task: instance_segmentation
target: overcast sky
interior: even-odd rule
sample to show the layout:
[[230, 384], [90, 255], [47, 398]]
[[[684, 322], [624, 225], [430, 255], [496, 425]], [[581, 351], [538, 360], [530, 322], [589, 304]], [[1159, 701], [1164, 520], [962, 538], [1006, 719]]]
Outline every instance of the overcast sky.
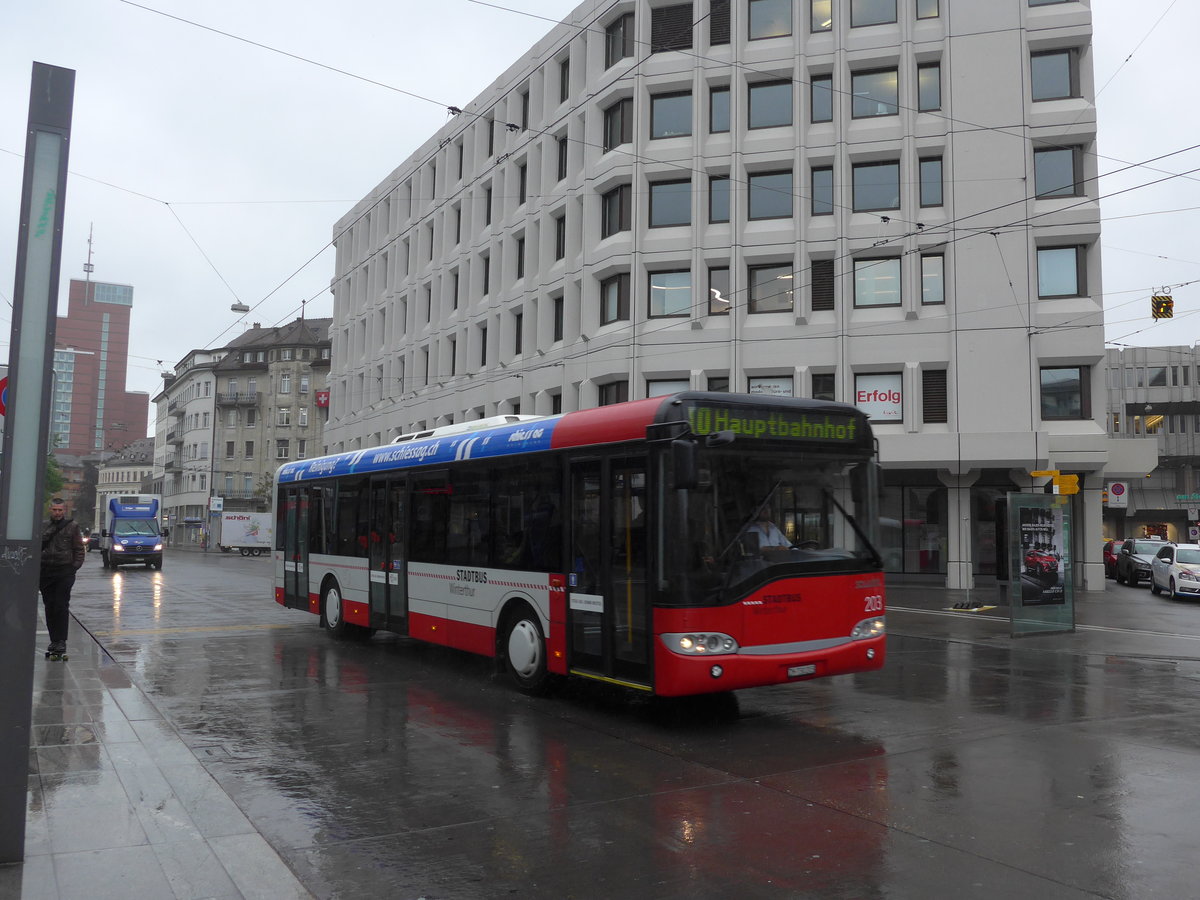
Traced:
[[[223, 345], [252, 321], [272, 326], [296, 317], [304, 300], [306, 316], [331, 316], [332, 224], [447, 121], [447, 105], [464, 106], [553, 26], [549, 21], [462, 0], [348, 0], [339, 4], [306, 0], [138, 0], [139, 5], [119, 0], [7, 0], [0, 16], [0, 362], [7, 358], [31, 64], [36, 60], [77, 72], [59, 311], [65, 313], [68, 280], [82, 277], [92, 228], [94, 279], [134, 286], [129, 389], [157, 393], [161, 375], [192, 349]], [[1200, 334], [1200, 172], [1152, 187], [1137, 186], [1200, 167], [1200, 142], [1200, 125], [1190, 67], [1200, 29], [1200, 4], [1193, 0], [1092, 0], [1101, 173], [1175, 152], [1152, 165], [1101, 179], [1106, 339], [1125, 345], [1194, 344]], [[576, 0], [497, 0], [496, 5], [558, 20], [577, 5]], [[1148, 313], [1150, 292], [1184, 283], [1173, 290], [1176, 320], [1152, 324]], [[320, 63], [324, 68], [183, 22], [179, 18]], [[229, 308], [239, 300], [255, 309], [241, 318]]]

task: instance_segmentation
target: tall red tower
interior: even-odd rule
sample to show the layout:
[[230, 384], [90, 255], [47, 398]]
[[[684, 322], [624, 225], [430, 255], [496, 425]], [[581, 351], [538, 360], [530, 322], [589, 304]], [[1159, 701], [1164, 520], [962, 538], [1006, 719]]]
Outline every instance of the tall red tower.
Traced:
[[149, 393], [125, 391], [133, 291], [132, 286], [72, 279], [69, 285], [67, 317], [58, 317], [55, 347], [53, 405], [51, 417], [51, 442], [57, 451], [80, 456], [123, 448], [134, 441], [147, 436]]

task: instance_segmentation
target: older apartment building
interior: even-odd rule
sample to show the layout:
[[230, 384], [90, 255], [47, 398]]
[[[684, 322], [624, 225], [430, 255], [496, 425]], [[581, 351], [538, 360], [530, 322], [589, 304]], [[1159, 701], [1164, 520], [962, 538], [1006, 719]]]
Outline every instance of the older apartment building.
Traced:
[[550, 414], [689, 388], [843, 399], [871, 411], [886, 472], [891, 574], [968, 587], [998, 575], [997, 508], [1010, 492], [1041, 487], [1029, 472], [1051, 469], [1080, 475], [1074, 554], [1079, 584], [1101, 584], [1102, 485], [1155, 465], [1149, 442], [1111, 439], [1105, 428], [1096, 138], [1090, 7], [1074, 0], [695, 0], [685, 3], [585, 2], [447, 123], [337, 223], [328, 451], [374, 446], [409, 431], [505, 413]]

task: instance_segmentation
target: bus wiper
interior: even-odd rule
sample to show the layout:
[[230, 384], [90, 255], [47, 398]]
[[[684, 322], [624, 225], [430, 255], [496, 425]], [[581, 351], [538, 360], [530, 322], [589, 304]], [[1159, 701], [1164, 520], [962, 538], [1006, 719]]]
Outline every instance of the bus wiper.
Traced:
[[873, 564], [881, 568], [883, 564], [882, 556], [858, 524], [855, 517], [848, 513], [827, 488], [822, 487], [822, 493], [832, 503], [848, 522], [856, 534], [870, 551], [873, 557]]
[[751, 524], [757, 521], [759, 514], [765, 509], [776, 492], [782, 484], [782, 480], [778, 480], [771, 488], [761, 502], [755, 509], [753, 514], [746, 520], [735, 534], [731, 541], [723, 551], [719, 554], [718, 559], [723, 559], [728, 554], [747, 531]]

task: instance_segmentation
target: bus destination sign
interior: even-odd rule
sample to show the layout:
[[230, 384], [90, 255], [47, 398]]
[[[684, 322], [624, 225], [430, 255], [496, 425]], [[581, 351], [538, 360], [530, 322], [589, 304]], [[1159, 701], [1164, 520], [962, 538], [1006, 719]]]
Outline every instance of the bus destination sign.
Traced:
[[852, 443], [861, 438], [860, 422], [850, 416], [815, 411], [769, 410], [748, 410], [732, 407], [697, 405], [688, 409], [688, 420], [692, 433], [702, 436], [725, 431], [752, 438], [827, 441]]

